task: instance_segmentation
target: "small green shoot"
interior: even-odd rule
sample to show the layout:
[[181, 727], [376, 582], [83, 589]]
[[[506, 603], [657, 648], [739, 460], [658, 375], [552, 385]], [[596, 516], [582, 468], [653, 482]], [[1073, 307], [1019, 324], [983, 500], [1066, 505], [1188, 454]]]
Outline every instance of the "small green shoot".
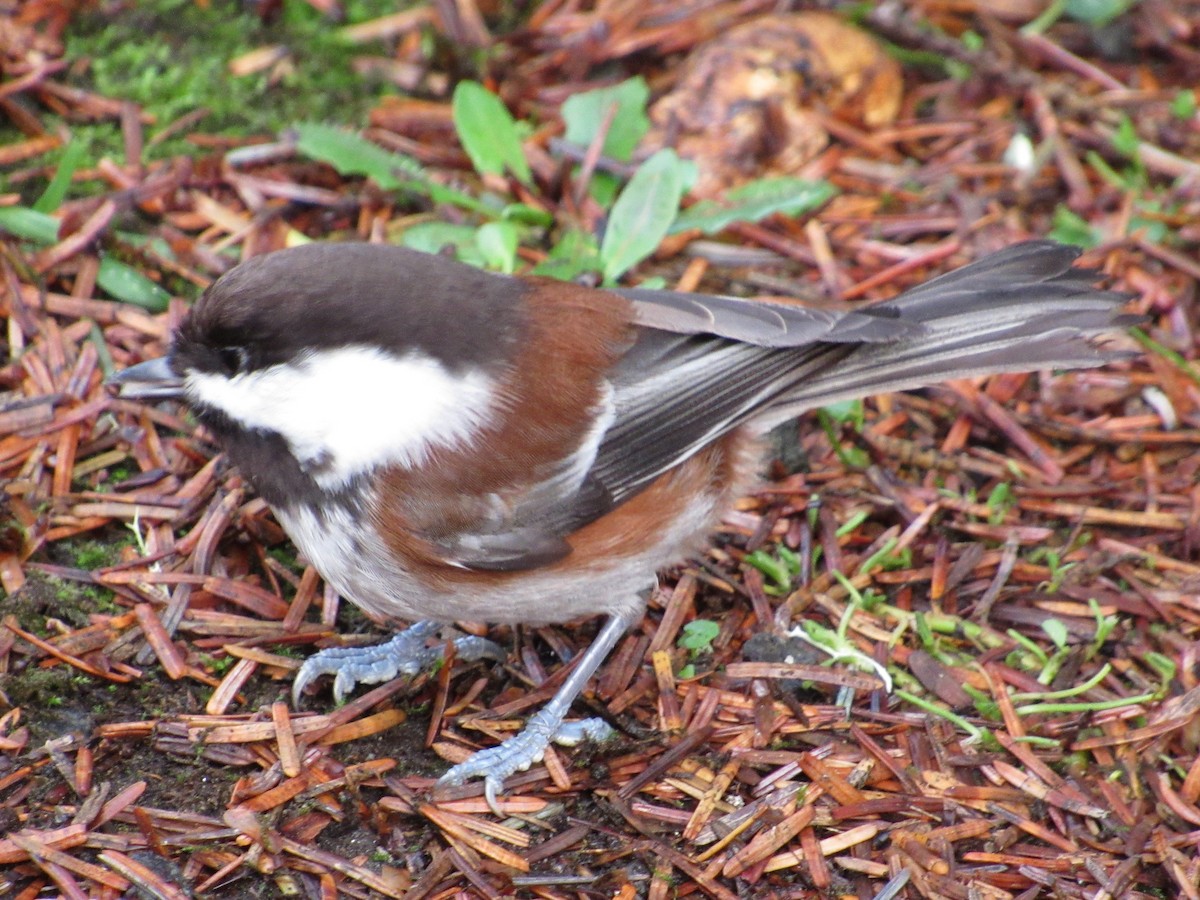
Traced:
[[705, 619], [694, 619], [684, 624], [682, 632], [677, 641], [679, 647], [687, 650], [693, 655], [711, 652], [713, 643], [720, 631], [720, 626], [716, 622]]
[[1096, 621], [1096, 631], [1088, 651], [1087, 658], [1093, 658], [1108, 639], [1119, 623], [1117, 615], [1104, 615], [1098, 602], [1094, 599], [1089, 599], [1088, 606]]
[[943, 72], [952, 79], [964, 82], [972, 73], [972, 67], [962, 61], [931, 50], [917, 50], [898, 44], [888, 42], [886, 46], [888, 54], [899, 62], [906, 68], [925, 68]]
[[1088, 151], [1085, 157], [1087, 161], [1107, 183], [1116, 189], [1125, 192], [1136, 190], [1138, 186], [1134, 173], [1127, 171], [1123, 173], [1116, 170], [1096, 151]]
[[861, 431], [864, 415], [861, 401], [856, 400], [827, 406], [817, 410], [818, 421], [825, 432], [835, 453], [845, 466], [855, 469], [864, 469], [870, 464], [870, 457], [861, 447], [843, 446], [839, 432], [841, 426], [848, 424], [857, 432]]
[[1044, 667], [1049, 661], [1049, 657], [1043, 649], [1037, 643], [1026, 637], [1014, 629], [1009, 629], [1006, 633], [1010, 639], [1014, 641], [1024, 650], [1033, 656], [1039, 666]]
[[86, 151], [85, 144], [81, 141], [72, 139], [64, 148], [54, 175], [42, 194], [34, 203], [32, 207], [35, 211], [48, 214], [58, 209], [68, 193], [74, 173], [82, 165]]
[[1146, 664], [1153, 668], [1163, 681], [1164, 686], [1175, 679], [1178, 672], [1178, 663], [1168, 656], [1154, 651], [1149, 651], [1144, 654], [1143, 659]]
[[1009, 510], [1015, 505], [1016, 501], [1011, 484], [1007, 482], [1001, 482], [994, 487], [986, 499], [985, 504], [989, 510], [988, 519], [989, 524], [996, 526], [1003, 524]]
[[849, 594], [850, 601], [840, 619], [836, 631], [811, 620], [803, 621], [789, 631], [789, 635], [802, 640], [830, 656], [827, 664], [843, 662], [857, 668], [871, 672], [883, 682], [885, 691], [892, 693], [894, 687], [892, 678], [886, 667], [859, 649], [855, 643], [847, 637], [850, 623], [855, 613], [868, 602], [848, 578], [836, 570], [832, 574]]
[[868, 573], [878, 566], [886, 571], [910, 568], [912, 563], [912, 552], [910, 546], [897, 551], [895, 549], [899, 539], [893, 538], [885, 542], [882, 547], [860, 564], [857, 571], [863, 574]]
[[45, 245], [53, 244], [57, 241], [60, 224], [58, 220], [46, 213], [31, 208], [18, 206], [0, 207], [0, 233], [7, 233], [18, 238]]
[[984, 37], [976, 31], [968, 29], [961, 34], [960, 40], [966, 49], [973, 52], [978, 52], [984, 49], [986, 43]]
[[1091, 713], [1137, 705], [1160, 699], [1159, 692], [1147, 692], [1139, 695], [1109, 700], [1073, 703], [1049, 702], [1039, 702], [1015, 707], [1016, 714], [1022, 716], [1053, 714]]
[[998, 703], [988, 694], [964, 682], [961, 686], [966, 694], [972, 698], [972, 704], [980, 716], [990, 721], [1002, 721], [1003, 717]]
[[800, 574], [802, 568], [799, 556], [785, 546], [779, 545], [776, 549], [776, 556], [772, 556], [763, 549], [759, 549], [747, 554], [744, 558], [744, 562], [759, 571], [773, 583], [763, 587], [770, 594], [790, 592], [794, 578]]
[[836, 530], [835, 535], [840, 538], [852, 533], [864, 522], [869, 518], [869, 513], [864, 510], [859, 510], [854, 513]]
[[555, 221], [554, 215], [548, 210], [542, 209], [519, 202], [506, 204], [501, 211], [501, 218], [506, 221], [538, 228], [549, 228], [554, 225]]
[[1050, 655], [1037, 643], [1014, 629], [1010, 629], [1006, 634], [1033, 657], [1032, 663], [1041, 669], [1036, 680], [1042, 684], [1050, 684], [1057, 676], [1063, 664], [1072, 652], [1068, 630], [1062, 621], [1051, 618], [1042, 622], [1042, 628], [1056, 648]]
[[[1038, 547], [1031, 552], [1029, 559], [1032, 564], [1044, 563], [1050, 572], [1050, 579], [1041, 585], [1049, 593], [1057, 593], [1061, 588], [1069, 572], [1077, 566], [1077, 562], [1063, 562], [1065, 553], [1051, 547]], [[1070, 551], [1069, 547], [1066, 552]]]
[[1041, 702], [1045, 701], [1065, 699], [1082, 695], [1102, 682], [1112, 670], [1111, 664], [1105, 663], [1096, 673], [1085, 681], [1077, 685], [1057, 691], [1039, 692], [1032, 693], [1026, 692], [1018, 692], [1010, 695], [1010, 699], [1015, 703], [1022, 703], [1033, 700]]
[[996, 742], [989, 732], [974, 725], [964, 718], [937, 704], [904, 690], [896, 689], [894, 696], [930, 714], [945, 720], [966, 733], [970, 743], [980, 743], [987, 747]]
[[1134, 124], [1128, 114], [1121, 114], [1117, 128], [1112, 137], [1112, 147], [1121, 155], [1131, 159], [1136, 159], [1139, 153], [1141, 141], [1136, 132]]
[[1183, 121], [1191, 120], [1197, 114], [1197, 98], [1195, 89], [1184, 89], [1178, 90], [1170, 105], [1171, 112], [1174, 117]]
[[922, 647], [929, 652], [934, 653], [937, 647], [937, 643], [927, 617], [924, 613], [916, 612], [914, 615], [913, 624], [919, 641]]

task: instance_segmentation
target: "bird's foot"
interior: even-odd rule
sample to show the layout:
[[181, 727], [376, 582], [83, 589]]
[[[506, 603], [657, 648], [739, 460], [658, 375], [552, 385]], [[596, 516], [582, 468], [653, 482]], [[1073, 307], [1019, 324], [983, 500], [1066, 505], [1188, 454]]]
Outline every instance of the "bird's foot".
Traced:
[[[315, 653], [303, 663], [293, 683], [293, 703], [298, 706], [303, 691], [312, 681], [323, 675], [335, 675], [333, 690], [335, 700], [340, 703], [359, 683], [373, 684], [387, 681], [402, 674], [415, 675], [443, 658], [443, 646], [426, 646], [427, 639], [436, 633], [440, 625], [430, 620], [415, 624], [383, 644], [362, 647], [328, 648]], [[467, 661], [489, 658], [499, 660], [507, 658], [503, 649], [491, 641], [476, 636], [461, 636], [453, 640], [456, 656]]]
[[548, 706], [532, 716], [522, 731], [499, 745], [478, 751], [462, 763], [457, 764], [438, 780], [438, 785], [457, 786], [472, 778], [483, 777], [485, 799], [496, 816], [504, 817], [497, 803], [497, 795], [507, 777], [519, 771], [524, 771], [543, 759], [546, 748], [552, 742], [571, 747], [587, 739], [602, 741], [616, 733], [603, 719], [593, 718], [564, 723], [564, 714]]
[[505, 778], [540, 761], [551, 741], [575, 745], [585, 738], [604, 740], [614, 732], [603, 720], [592, 718], [569, 724], [563, 723], [570, 706], [621, 636], [641, 614], [643, 607], [632, 604], [627, 612], [609, 618], [590, 646], [578, 659], [568, 675], [548, 704], [529, 719], [524, 730], [500, 745], [480, 751], [454, 767], [439, 780], [438, 785], [458, 785], [472, 778], [483, 776], [485, 797], [491, 810], [502, 817], [496, 798]]

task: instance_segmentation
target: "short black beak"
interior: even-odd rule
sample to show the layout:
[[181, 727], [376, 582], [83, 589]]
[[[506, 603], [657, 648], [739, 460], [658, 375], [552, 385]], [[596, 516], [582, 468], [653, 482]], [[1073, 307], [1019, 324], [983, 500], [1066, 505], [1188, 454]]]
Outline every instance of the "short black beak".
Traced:
[[118, 388], [117, 395], [122, 398], [131, 399], [170, 399], [183, 397], [183, 379], [172, 370], [166, 357], [161, 357], [135, 365], [113, 375], [106, 381], [108, 386]]

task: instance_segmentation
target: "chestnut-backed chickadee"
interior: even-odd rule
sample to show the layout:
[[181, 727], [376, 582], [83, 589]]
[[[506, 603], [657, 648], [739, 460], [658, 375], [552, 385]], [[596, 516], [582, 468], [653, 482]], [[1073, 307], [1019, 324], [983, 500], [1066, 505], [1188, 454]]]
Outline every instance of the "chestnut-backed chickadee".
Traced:
[[[507, 277], [395, 246], [324, 242], [250, 258], [216, 281], [192, 309], [165, 357], [132, 367], [114, 378], [124, 397], [182, 397], [270, 506], [299, 549], [339, 593], [378, 617], [443, 622], [547, 623], [603, 614], [609, 619], [556, 694], [519, 735], [452, 768], [442, 780], [453, 783], [482, 775], [490, 802], [506, 776], [539, 760], [550, 740], [603, 732], [596, 720], [565, 726], [567, 709], [623, 633], [641, 617], [657, 572], [697, 551], [722, 513], [753, 482], [759, 437], [775, 425], [830, 402], [986, 373], [1100, 365], [1113, 357], [1095, 338], [1128, 322], [1116, 312], [1126, 297], [1094, 288], [1095, 273], [1070, 266], [1078, 251], [1049, 241], [1019, 244], [876, 305], [836, 311], [770, 302], [637, 289], [600, 290], [533, 277]], [[319, 674], [336, 673], [339, 695], [359, 681], [380, 681], [428, 662], [432, 624], [421, 624], [383, 647], [323, 650], [304, 664], [296, 691]]]

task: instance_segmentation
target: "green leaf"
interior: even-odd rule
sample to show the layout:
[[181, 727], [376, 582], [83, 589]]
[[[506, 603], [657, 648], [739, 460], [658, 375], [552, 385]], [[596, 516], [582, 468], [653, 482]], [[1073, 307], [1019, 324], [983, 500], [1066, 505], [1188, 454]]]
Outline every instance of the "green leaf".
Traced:
[[500, 210], [501, 219], [542, 228], [550, 228], [554, 223], [554, 217], [551, 212], [523, 203], [509, 203]]
[[151, 312], [160, 312], [165, 311], [170, 300], [170, 294], [156, 283], [131, 266], [109, 257], [103, 257], [100, 261], [97, 273], [97, 284], [115, 299], [142, 307]]
[[1197, 99], [1195, 90], [1189, 89], [1181, 89], [1175, 95], [1170, 105], [1172, 115], [1181, 120], [1191, 120], [1197, 112]]
[[485, 263], [476, 241], [476, 227], [435, 221], [415, 225], [405, 230], [401, 237], [401, 244], [406, 247], [428, 253], [439, 254], [447, 247], [454, 248], [457, 260], [481, 267]]
[[1064, 8], [1065, 13], [1068, 17], [1092, 26], [1104, 26], [1131, 8], [1139, 0], [1066, 0]]
[[478, 228], [475, 235], [475, 242], [486, 267], [510, 274], [515, 270], [519, 243], [518, 229], [513, 223], [505, 221], [486, 223]]
[[431, 181], [421, 165], [412, 157], [386, 150], [357, 134], [341, 128], [317, 123], [299, 123], [292, 127], [297, 136], [297, 150], [304, 155], [329, 165], [343, 175], [355, 175], [368, 177], [385, 190], [408, 190], [428, 198], [436, 203], [444, 203], [492, 217], [498, 212], [472, 196]]
[[[157, 284], [132, 267], [109, 257], [101, 257], [97, 273], [97, 284], [114, 299], [140, 306], [152, 312], [161, 312], [166, 309], [171, 295]], [[0, 207], [0, 232], [6, 232], [22, 239], [48, 245], [57, 242], [60, 223], [57, 219], [42, 212], [23, 207]]]
[[1048, 235], [1053, 239], [1063, 243], [1072, 244], [1086, 249], [1097, 246], [1101, 241], [1102, 237], [1099, 229], [1093, 227], [1084, 219], [1064, 206], [1060, 205], [1055, 210], [1053, 217], [1053, 227]]
[[410, 186], [412, 179], [424, 179], [424, 172], [419, 163], [413, 158], [387, 150], [348, 130], [318, 123], [299, 123], [293, 127], [298, 137], [297, 150], [308, 157], [327, 163], [343, 175], [358, 175], [369, 177], [385, 191]]
[[597, 171], [592, 174], [587, 191], [600, 207], [606, 210], [611, 209], [616, 197], [619, 193], [623, 183], [620, 178], [608, 172]]
[[1060, 620], [1052, 618], [1046, 620], [1041, 623], [1041, 627], [1055, 645], [1060, 649], [1066, 646], [1069, 637], [1067, 628]]
[[682, 160], [670, 148], [658, 152], [642, 164], [618, 197], [613, 207], [601, 245], [604, 281], [610, 284], [639, 262], [654, 252], [667, 233], [678, 212], [680, 201], [684, 193], [687, 171]]
[[499, 97], [475, 82], [465, 81], [458, 84], [453, 94], [452, 107], [454, 122], [461, 143], [478, 173], [502, 175], [508, 170], [522, 183], [531, 183], [532, 175], [525, 157], [515, 121]]
[[718, 623], [704, 619], [695, 619], [684, 624], [681, 635], [678, 640], [678, 646], [693, 652], [709, 650], [720, 631]]
[[50, 213], [58, 209], [69, 190], [73, 175], [82, 163], [86, 150], [83, 142], [72, 139], [63, 150], [56, 172], [45, 190], [33, 205], [33, 210], [44, 213]]
[[1113, 148], [1119, 153], [1129, 158], [1136, 158], [1140, 145], [1140, 139], [1137, 134], [1131, 118], [1126, 114], [1122, 114], [1117, 128], [1112, 139]]
[[668, 282], [664, 277], [655, 275], [638, 281], [637, 286], [639, 289], [650, 290], [664, 290], [668, 289]]
[[615, 105], [616, 109], [604, 138], [602, 154], [623, 163], [629, 161], [638, 144], [649, 129], [650, 123], [645, 111], [650, 91], [644, 79], [638, 76], [612, 86], [572, 95], [562, 104], [561, 115], [566, 127], [565, 140], [580, 147], [590, 147], [611, 108]]
[[546, 259], [533, 269], [533, 274], [569, 281], [585, 273], [599, 272], [601, 266], [598, 247], [595, 238], [590, 234], [575, 230], [567, 230], [551, 249]]
[[5, 232], [21, 239], [33, 241], [40, 244], [52, 244], [57, 241], [60, 224], [59, 220], [51, 216], [27, 207], [13, 206], [11, 207], [0, 207], [0, 231]]
[[839, 424], [851, 424], [856, 431], [861, 431], [865, 420], [865, 413], [863, 402], [859, 399], [838, 402], [821, 407], [821, 410]]
[[1168, 225], [1160, 219], [1135, 215], [1130, 218], [1127, 231], [1130, 235], [1141, 231], [1145, 240], [1154, 245], [1161, 245], [1168, 241], [1171, 235], [1171, 231]]
[[736, 222], [756, 222], [771, 214], [780, 213], [793, 216], [820, 207], [836, 194], [836, 189], [827, 182], [784, 177], [757, 180], [730, 191], [721, 201], [703, 200], [681, 213], [671, 227], [670, 233], [674, 234], [691, 229], [698, 229], [708, 234], [716, 234]]
[[[1118, 172], [1111, 166], [1095, 151], [1090, 150], [1085, 153], [1085, 158], [1090, 166], [1107, 182], [1118, 190], [1127, 191], [1134, 189], [1136, 179], [1129, 174], [1123, 174]], [[1126, 171], [1133, 174], [1132, 167]]]

